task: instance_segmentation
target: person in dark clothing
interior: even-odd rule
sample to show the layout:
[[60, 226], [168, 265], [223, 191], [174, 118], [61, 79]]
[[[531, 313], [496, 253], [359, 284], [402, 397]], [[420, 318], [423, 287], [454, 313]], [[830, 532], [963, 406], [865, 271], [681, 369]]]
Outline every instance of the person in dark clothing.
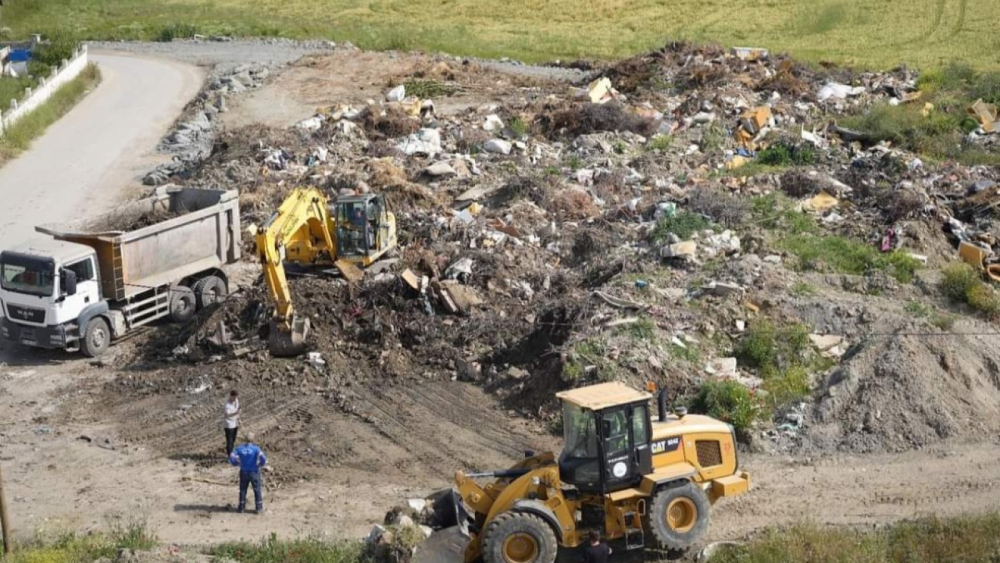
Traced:
[[254, 434], [246, 434], [245, 443], [235, 448], [229, 458], [231, 464], [240, 468], [239, 475], [239, 502], [237, 511], [243, 514], [245, 510], [247, 491], [249, 486], [253, 487], [257, 515], [263, 514], [263, 502], [262, 485], [260, 471], [267, 463], [267, 459], [260, 447], [253, 443]]
[[598, 532], [591, 530], [588, 535], [588, 545], [584, 553], [582, 563], [608, 563], [612, 550], [606, 543], [602, 543]]

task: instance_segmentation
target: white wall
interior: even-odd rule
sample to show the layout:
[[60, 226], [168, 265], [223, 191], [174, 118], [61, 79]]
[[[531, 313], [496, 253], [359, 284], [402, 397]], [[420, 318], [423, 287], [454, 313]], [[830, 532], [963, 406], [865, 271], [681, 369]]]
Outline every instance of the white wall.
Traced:
[[53, 69], [51, 76], [42, 78], [35, 89], [27, 89], [20, 100], [12, 100], [10, 108], [3, 110], [0, 119], [0, 134], [17, 121], [35, 109], [51, 97], [59, 88], [75, 78], [85, 69], [88, 63], [87, 48], [84, 44], [75, 52], [70, 60], [64, 60], [57, 69]]

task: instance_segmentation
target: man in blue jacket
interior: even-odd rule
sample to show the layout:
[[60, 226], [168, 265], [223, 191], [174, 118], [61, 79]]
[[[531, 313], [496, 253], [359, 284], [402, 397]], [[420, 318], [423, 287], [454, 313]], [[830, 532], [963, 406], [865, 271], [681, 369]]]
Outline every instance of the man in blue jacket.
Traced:
[[266, 456], [258, 445], [254, 444], [254, 436], [251, 432], [245, 436], [245, 443], [238, 445], [229, 457], [229, 461], [232, 465], [240, 467], [240, 480], [238, 512], [244, 513], [248, 486], [252, 485], [254, 494], [257, 515], [263, 514], [263, 497], [260, 471], [267, 463]]

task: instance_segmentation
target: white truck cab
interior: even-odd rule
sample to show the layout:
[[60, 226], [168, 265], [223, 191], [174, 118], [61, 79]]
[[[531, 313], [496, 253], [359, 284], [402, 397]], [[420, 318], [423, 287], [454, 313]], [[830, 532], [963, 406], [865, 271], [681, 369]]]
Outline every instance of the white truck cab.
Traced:
[[[76, 351], [81, 349], [81, 331], [87, 328], [91, 319], [107, 313], [110, 306], [102, 297], [95, 250], [89, 246], [51, 239], [40, 239], [0, 252], [0, 308], [3, 312], [2, 333], [9, 340], [32, 346]], [[91, 335], [92, 345], [103, 350], [112, 338], [106, 322]]]

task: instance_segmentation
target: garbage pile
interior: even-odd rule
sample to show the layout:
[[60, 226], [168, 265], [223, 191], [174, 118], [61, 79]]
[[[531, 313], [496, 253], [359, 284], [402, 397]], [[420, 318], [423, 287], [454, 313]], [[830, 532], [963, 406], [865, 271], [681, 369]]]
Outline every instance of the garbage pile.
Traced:
[[[782, 309], [774, 288], [792, 285], [790, 250], [773, 243], [763, 195], [780, 194], [817, 227], [810, 236], [843, 236], [884, 252], [904, 252], [925, 265], [954, 259], [960, 244], [974, 247], [981, 265], [996, 260], [1000, 172], [994, 167], [925, 162], [920, 156], [836, 124], [875, 105], [920, 104], [917, 73], [904, 68], [888, 72], [861, 72], [839, 68], [814, 69], [760, 49], [726, 49], [675, 43], [655, 52], [609, 65], [579, 84], [527, 77], [504, 91], [489, 89], [499, 71], [444, 58], [428, 58], [417, 83], [412, 77], [394, 77], [381, 100], [323, 108], [286, 131], [253, 126], [221, 133], [201, 160], [178, 173], [159, 168], [155, 180], [240, 190], [245, 224], [262, 224], [295, 185], [315, 185], [335, 194], [382, 192], [391, 201], [400, 232], [400, 253], [388, 267], [354, 281], [306, 276], [291, 279], [297, 310], [310, 315], [315, 329], [309, 359], [277, 360], [262, 353], [226, 356], [238, 377], [268, 385], [299, 385], [300, 375], [357, 386], [449, 379], [476, 382], [502, 398], [514, 410], [534, 417], [551, 415], [551, 390], [616, 378], [641, 386], [651, 378], [684, 392], [707, 378], [737, 378], [751, 387], [760, 383], [732, 358], [732, 348], [754, 318]], [[480, 88], [488, 100], [444, 112], [446, 92], [473, 92]], [[837, 361], [847, 345], [818, 333], [816, 347]], [[991, 137], [995, 108], [976, 105], [983, 138]], [[246, 71], [219, 86], [253, 87], [261, 73]], [[234, 307], [267, 307], [259, 293]]]

